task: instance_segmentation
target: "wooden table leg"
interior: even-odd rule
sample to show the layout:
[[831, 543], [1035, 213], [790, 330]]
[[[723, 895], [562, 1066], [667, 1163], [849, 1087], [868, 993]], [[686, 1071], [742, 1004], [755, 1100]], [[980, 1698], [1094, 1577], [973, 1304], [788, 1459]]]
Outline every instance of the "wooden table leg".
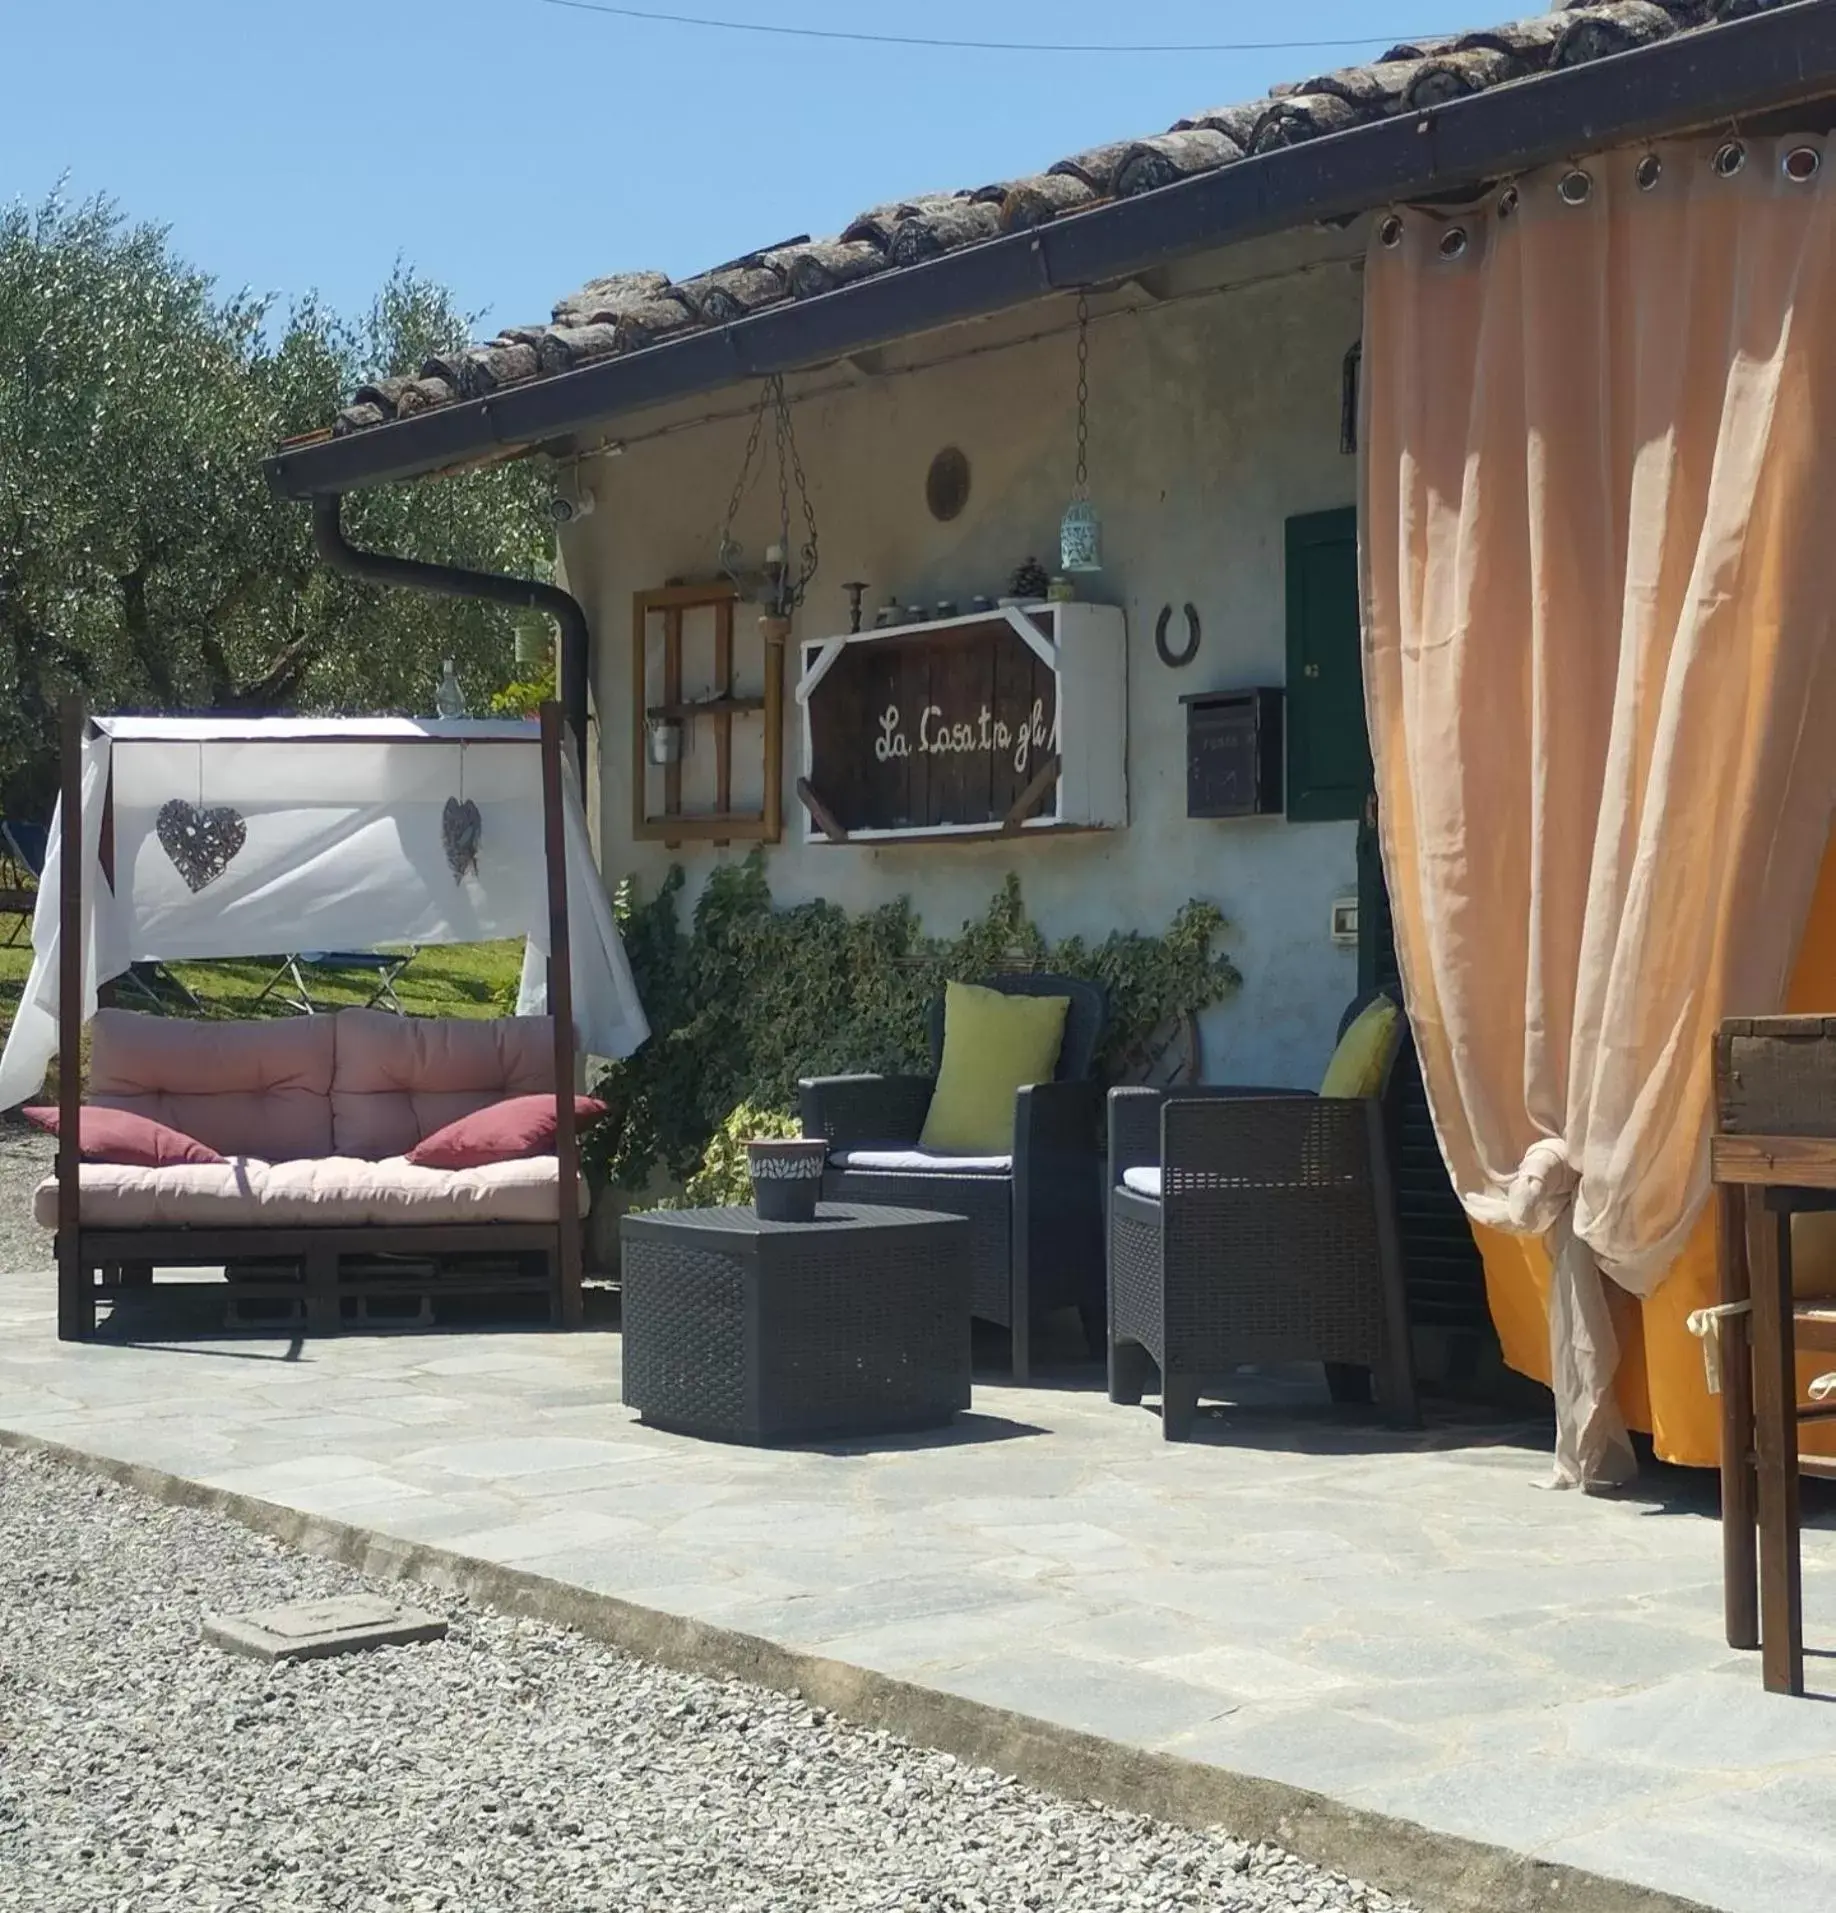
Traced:
[[[1725, 1631], [1729, 1647], [1751, 1650], [1760, 1646], [1754, 1445], [1753, 1379], [1749, 1320], [1744, 1314], [1720, 1317], [1719, 1346], [1721, 1377], [1721, 1505]], [[1721, 1303], [1745, 1302], [1750, 1296], [1746, 1247], [1746, 1190], [1733, 1183], [1718, 1188], [1718, 1256]]]
[[1759, 1519], [1760, 1602], [1763, 1682], [1766, 1690], [1799, 1696], [1805, 1691], [1799, 1544], [1799, 1472], [1795, 1340], [1791, 1290], [1790, 1216], [1760, 1200], [1748, 1204], [1748, 1262], [1753, 1301], [1752, 1332]]

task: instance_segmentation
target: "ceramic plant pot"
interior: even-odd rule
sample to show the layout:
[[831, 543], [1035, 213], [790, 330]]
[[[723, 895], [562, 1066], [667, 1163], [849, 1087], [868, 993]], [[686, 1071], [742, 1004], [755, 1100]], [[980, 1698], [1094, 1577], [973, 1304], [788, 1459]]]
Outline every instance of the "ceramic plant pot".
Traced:
[[749, 1170], [753, 1187], [755, 1212], [759, 1219], [783, 1222], [806, 1222], [813, 1221], [827, 1155], [827, 1142], [819, 1138], [754, 1138], [746, 1143]]

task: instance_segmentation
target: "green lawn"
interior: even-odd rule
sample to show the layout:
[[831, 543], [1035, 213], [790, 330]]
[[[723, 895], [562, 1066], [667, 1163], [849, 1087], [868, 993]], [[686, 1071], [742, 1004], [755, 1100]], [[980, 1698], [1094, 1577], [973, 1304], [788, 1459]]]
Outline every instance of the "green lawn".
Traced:
[[[410, 1015], [488, 1017], [510, 1013], [522, 962], [522, 942], [515, 940], [472, 945], [433, 946], [419, 950], [395, 983], [395, 992]], [[274, 997], [257, 1007], [255, 1000], [281, 961], [276, 957], [174, 964], [168, 967], [203, 1001], [207, 1015], [231, 1018], [292, 1013]], [[313, 1001], [331, 1009], [360, 1005], [374, 992], [374, 980], [364, 975], [341, 975], [304, 969]]]
[[[523, 956], [520, 940], [421, 949], [396, 982], [396, 992], [407, 1011], [413, 1015], [491, 1017], [511, 1010]], [[275, 958], [176, 963], [169, 967], [199, 998], [208, 1017], [230, 1019], [294, 1013], [275, 995], [259, 1006], [254, 1002], [281, 959]], [[0, 1035], [8, 1029], [32, 958], [25, 931], [14, 945], [0, 948]], [[374, 986], [370, 978], [307, 970], [313, 1000], [328, 1008], [355, 1006], [366, 1001]], [[10, 929], [15, 919], [0, 916], [0, 935]], [[177, 1002], [175, 1013], [193, 1015], [189, 1007]], [[130, 1007], [145, 1007], [132, 997], [124, 999]]]

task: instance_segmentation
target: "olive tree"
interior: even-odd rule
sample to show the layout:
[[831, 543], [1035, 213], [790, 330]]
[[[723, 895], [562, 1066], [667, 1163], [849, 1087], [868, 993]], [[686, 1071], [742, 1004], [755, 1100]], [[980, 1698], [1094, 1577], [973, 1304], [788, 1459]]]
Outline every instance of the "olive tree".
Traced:
[[[468, 325], [442, 290], [400, 266], [365, 313], [346, 319], [307, 299], [283, 315], [251, 295], [219, 296], [210, 279], [174, 255], [163, 228], [130, 225], [106, 199], [73, 206], [55, 196], [40, 207], [0, 209], [0, 796], [10, 809], [44, 812], [53, 780], [56, 702], [70, 688], [111, 710], [427, 710], [442, 658], [453, 657], [479, 704], [515, 674], [507, 614], [481, 604], [371, 586], [331, 573], [314, 559], [306, 509], [271, 494], [260, 461], [281, 439], [327, 425], [343, 396], [368, 377], [408, 371], [464, 339]], [[380, 549], [500, 571], [546, 575], [549, 547], [540, 476], [527, 463], [350, 498], [347, 533]]]

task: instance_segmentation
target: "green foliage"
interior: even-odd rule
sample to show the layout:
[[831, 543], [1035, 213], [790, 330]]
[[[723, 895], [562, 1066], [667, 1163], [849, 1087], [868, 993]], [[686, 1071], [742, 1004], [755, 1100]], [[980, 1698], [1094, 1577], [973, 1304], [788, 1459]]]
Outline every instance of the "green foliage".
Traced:
[[[260, 463], [281, 439], [325, 427], [343, 398], [369, 377], [418, 370], [428, 355], [463, 342], [468, 326], [443, 291], [399, 266], [367, 313], [347, 321], [308, 299], [282, 317], [246, 293], [225, 297], [172, 251], [163, 228], [129, 225], [106, 199], [72, 207], [55, 196], [36, 209], [0, 206], [0, 802], [43, 815], [52, 794], [55, 701], [70, 689], [106, 709], [428, 710], [442, 659], [452, 656], [478, 704], [513, 671], [510, 614], [496, 607], [369, 585], [331, 572], [314, 559], [307, 512], [269, 492]], [[432, 485], [387, 488], [350, 499], [346, 529], [357, 544], [500, 571], [546, 574], [550, 550], [541, 475], [526, 461]]]
[[533, 716], [543, 702], [557, 697], [555, 671], [552, 662], [546, 669], [527, 679], [519, 678], [506, 685], [489, 699], [487, 710], [489, 716], [513, 718]]
[[656, 895], [643, 901], [626, 885], [616, 899], [621, 931], [653, 1035], [635, 1055], [608, 1071], [599, 1090], [620, 1112], [622, 1123], [604, 1125], [591, 1166], [601, 1178], [640, 1188], [657, 1169], [678, 1180], [693, 1173], [733, 1111], [758, 1124], [764, 1111], [787, 1115], [795, 1106], [798, 1077], [851, 1071], [906, 1072], [928, 1067], [927, 1009], [947, 979], [972, 981], [1007, 968], [1046, 970], [1098, 980], [1108, 989], [1112, 1014], [1098, 1066], [1106, 1073], [1165, 1019], [1197, 1011], [1228, 995], [1241, 980], [1228, 958], [1213, 949], [1225, 922], [1215, 906], [1193, 900], [1181, 908], [1161, 936], [1121, 931], [1096, 944], [1076, 937], [1052, 944], [1028, 918], [1017, 877], [1010, 876], [984, 913], [953, 938], [927, 937], [908, 899], [853, 916], [827, 900], [774, 909], [760, 852], [713, 872], [685, 930], [679, 920], [683, 872], [674, 868]]
[[795, 1136], [800, 1133], [798, 1122], [785, 1112], [744, 1103], [729, 1114], [709, 1142], [700, 1166], [687, 1182], [680, 1200], [684, 1208], [748, 1205], [753, 1197], [745, 1143], [751, 1138]]

